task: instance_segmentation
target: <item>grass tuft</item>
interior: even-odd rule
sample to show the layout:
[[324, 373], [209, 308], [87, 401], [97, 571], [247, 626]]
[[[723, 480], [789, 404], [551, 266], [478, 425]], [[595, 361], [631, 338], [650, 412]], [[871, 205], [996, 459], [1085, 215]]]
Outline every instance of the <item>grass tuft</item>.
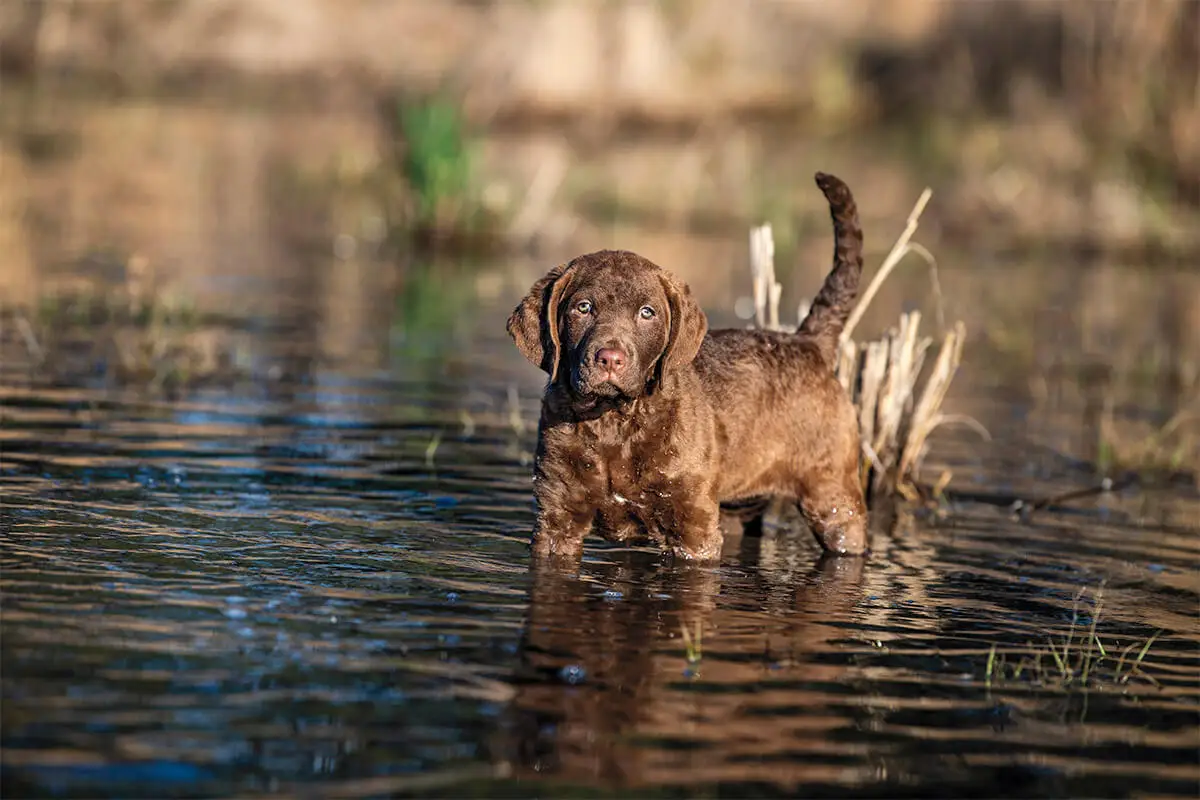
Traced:
[[1200, 402], [1193, 402], [1190, 407], [1179, 411], [1161, 426], [1147, 432], [1131, 433], [1120, 428], [1115, 422], [1111, 403], [1107, 403], [1097, 428], [1096, 468], [1102, 475], [1118, 475], [1124, 473], [1133, 473], [1149, 478], [1169, 478], [1176, 475], [1188, 475], [1200, 485]]
[[1096, 589], [1090, 603], [1090, 621], [1085, 635], [1078, 635], [1081, 604], [1086, 603], [1086, 590], [1081, 589], [1076, 596], [1072, 610], [1072, 622], [1065, 637], [1058, 641], [1048, 636], [1044, 644], [1027, 643], [1024, 647], [1006, 648], [994, 643], [990, 646], [984, 670], [984, 680], [986, 688], [1012, 688], [1020, 683], [1060, 691], [1109, 689], [1126, 686], [1135, 679], [1157, 687], [1160, 683], [1142, 668], [1146, 657], [1163, 631], [1158, 631], [1145, 640], [1134, 640], [1121, 648], [1119, 657], [1114, 657], [1118, 647], [1111, 640], [1107, 647], [1097, 630], [1104, 611], [1103, 585]]
[[396, 155], [393, 168], [400, 178], [399, 207], [394, 215], [400, 228], [398, 232], [413, 244], [426, 248], [488, 251], [499, 246], [498, 219], [479, 191], [475, 150], [459, 107], [452, 101], [439, 97], [400, 101], [396, 106], [394, 124]]
[[471, 154], [466, 141], [464, 126], [456, 108], [448, 103], [434, 100], [401, 105], [398, 112], [400, 128], [405, 144], [401, 162], [402, 173], [412, 193], [417, 224], [436, 225], [446, 217], [454, 218], [460, 215], [469, 191], [472, 172]]

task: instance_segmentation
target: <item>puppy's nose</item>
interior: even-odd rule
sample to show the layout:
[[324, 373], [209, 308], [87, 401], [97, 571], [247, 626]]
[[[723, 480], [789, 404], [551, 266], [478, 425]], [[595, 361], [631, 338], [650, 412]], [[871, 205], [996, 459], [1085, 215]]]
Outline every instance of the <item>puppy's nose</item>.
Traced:
[[626, 354], [623, 350], [616, 348], [603, 348], [598, 351], [595, 356], [596, 363], [608, 371], [611, 375], [617, 375], [623, 372], [625, 368], [627, 360]]

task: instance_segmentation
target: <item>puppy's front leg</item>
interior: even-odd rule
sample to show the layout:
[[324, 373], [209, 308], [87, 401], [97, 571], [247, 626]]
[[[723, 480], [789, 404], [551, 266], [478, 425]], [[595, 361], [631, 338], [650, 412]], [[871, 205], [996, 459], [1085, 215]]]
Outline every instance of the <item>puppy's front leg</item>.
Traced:
[[720, 510], [718, 502], [706, 490], [695, 494], [693, 498], [681, 502], [675, 510], [677, 519], [678, 543], [674, 548], [676, 555], [686, 558], [707, 561], [719, 559], [722, 551], [723, 536], [720, 526]]
[[592, 527], [596, 511], [587, 501], [586, 493], [578, 485], [572, 486], [563, 481], [539, 473], [536, 477], [535, 497], [537, 508], [537, 520], [531, 543], [534, 556], [540, 558], [551, 557], [578, 560], [582, 554], [583, 540]]

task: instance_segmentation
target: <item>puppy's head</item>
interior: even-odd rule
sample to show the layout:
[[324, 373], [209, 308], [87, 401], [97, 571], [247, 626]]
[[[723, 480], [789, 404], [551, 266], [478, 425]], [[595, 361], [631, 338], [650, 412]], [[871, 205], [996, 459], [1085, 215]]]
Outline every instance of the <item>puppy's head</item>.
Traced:
[[651, 262], [629, 251], [601, 251], [579, 257], [551, 271], [536, 283], [508, 320], [507, 330], [524, 356], [551, 376], [551, 381], [566, 384], [577, 398], [637, 398], [662, 380], [664, 374], [694, 360], [707, 329], [707, 319], [685, 284]]

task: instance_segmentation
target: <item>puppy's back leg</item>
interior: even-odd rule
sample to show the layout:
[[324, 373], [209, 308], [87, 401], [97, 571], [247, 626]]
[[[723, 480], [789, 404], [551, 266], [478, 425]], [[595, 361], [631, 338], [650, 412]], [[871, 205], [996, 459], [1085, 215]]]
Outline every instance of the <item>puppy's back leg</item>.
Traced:
[[862, 555], [868, 550], [868, 515], [855, 464], [848, 468], [809, 477], [800, 493], [799, 508], [821, 547], [827, 552], [843, 555]]

